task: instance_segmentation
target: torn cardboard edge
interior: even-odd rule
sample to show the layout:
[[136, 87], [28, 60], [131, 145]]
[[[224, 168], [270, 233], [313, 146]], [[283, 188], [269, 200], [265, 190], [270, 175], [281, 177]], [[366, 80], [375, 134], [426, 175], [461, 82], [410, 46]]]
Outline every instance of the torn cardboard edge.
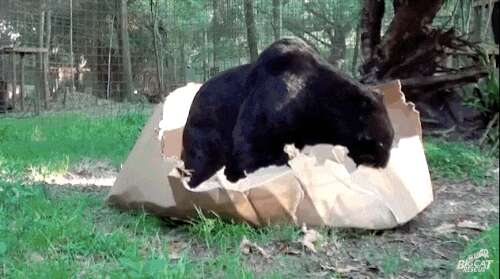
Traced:
[[[198, 208], [206, 212], [213, 212], [221, 217], [249, 223], [256, 226], [289, 223], [296, 225], [363, 228], [368, 229], [387, 229], [406, 223], [427, 207], [433, 200], [432, 186], [422, 143], [422, 134], [419, 114], [412, 103], [406, 102], [398, 81], [376, 87], [384, 93], [384, 99], [396, 136], [388, 166], [384, 169], [377, 169], [361, 166], [357, 169], [343, 146], [319, 145], [305, 148], [301, 153], [289, 147], [287, 151], [295, 155], [287, 166], [263, 168], [234, 184], [227, 181], [221, 171], [195, 189], [190, 189], [178, 168], [183, 163], [179, 160], [182, 144], [182, 127], [173, 125], [164, 130], [163, 136], [158, 134], [160, 120], [168, 121], [170, 114], [172, 119], [187, 119], [187, 115], [173, 115], [163, 111], [163, 105], [157, 106], [125, 163], [108, 197], [109, 203], [123, 209], [143, 208], [157, 215], [187, 219], [196, 216]], [[194, 97], [196, 86], [187, 86], [179, 89], [179, 94], [184, 91]], [[186, 101], [183, 105], [190, 106], [192, 99]], [[170, 105], [168, 98], [164, 106]]]

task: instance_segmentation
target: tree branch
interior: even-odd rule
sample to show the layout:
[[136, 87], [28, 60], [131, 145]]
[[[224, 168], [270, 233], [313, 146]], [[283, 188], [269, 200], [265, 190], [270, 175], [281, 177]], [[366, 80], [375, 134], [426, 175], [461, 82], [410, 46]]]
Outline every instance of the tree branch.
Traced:
[[404, 92], [408, 94], [423, 93], [430, 93], [444, 90], [462, 86], [462, 85], [476, 82], [480, 79], [487, 76], [489, 72], [485, 69], [481, 68], [480, 69], [476, 68], [477, 69], [468, 70], [457, 73], [444, 75], [438, 75], [426, 77], [420, 77], [412, 78], [401, 80], [402, 87]]
[[393, 57], [393, 52], [394, 54], [404, 41], [413, 40], [419, 36], [424, 32], [424, 27], [431, 25], [435, 16], [443, 4], [444, 0], [414, 0], [412, 1], [406, 1], [405, 4], [399, 7], [393, 19], [378, 48], [381, 56], [379, 59], [384, 60]]

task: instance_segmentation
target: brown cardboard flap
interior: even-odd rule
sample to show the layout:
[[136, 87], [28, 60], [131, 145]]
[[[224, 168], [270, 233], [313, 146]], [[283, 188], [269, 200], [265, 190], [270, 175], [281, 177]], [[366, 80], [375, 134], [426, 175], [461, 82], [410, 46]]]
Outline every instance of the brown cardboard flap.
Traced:
[[171, 160], [165, 160], [161, 154], [160, 142], [157, 136], [157, 130], [158, 124], [162, 116], [163, 109], [161, 105], [157, 105], [154, 110], [152, 116], [146, 124], [141, 133], [138, 140], [129, 155], [109, 194], [108, 201], [121, 207], [130, 208], [135, 208], [145, 206], [149, 204], [157, 210], [159, 208], [168, 209], [176, 206], [169, 183], [166, 179], [169, 172], [176, 166], [176, 162]]

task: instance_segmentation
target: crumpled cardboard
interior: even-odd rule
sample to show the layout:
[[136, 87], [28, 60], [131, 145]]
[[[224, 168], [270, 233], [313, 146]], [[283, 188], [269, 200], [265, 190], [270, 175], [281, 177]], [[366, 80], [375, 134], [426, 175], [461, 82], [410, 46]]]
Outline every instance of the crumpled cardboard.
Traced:
[[[363, 166], [357, 168], [344, 147], [327, 145], [309, 146], [300, 151], [291, 146], [284, 148], [291, 158], [287, 166], [273, 166], [261, 169], [234, 184], [227, 181], [222, 170], [195, 189], [189, 189], [183, 176], [182, 163], [179, 159], [182, 145], [182, 127], [187, 119], [187, 109], [178, 116], [165, 111], [164, 117], [171, 115], [175, 124], [162, 128], [164, 133], [159, 134], [159, 125], [163, 112], [163, 107], [158, 105], [125, 163], [108, 197], [108, 202], [123, 209], [143, 208], [158, 215], [188, 219], [196, 215], [198, 210], [215, 213], [220, 217], [249, 223], [256, 226], [281, 223], [312, 226], [347, 227], [371, 229], [388, 229], [406, 223], [427, 207], [433, 200], [432, 186], [422, 143], [422, 134], [419, 114], [412, 103], [406, 103], [399, 81], [377, 86], [384, 94], [384, 101], [396, 134], [388, 166], [382, 170]], [[179, 93], [196, 90], [197, 86], [179, 89]], [[188, 97], [184, 105], [190, 105], [193, 97]], [[167, 97], [165, 107], [170, 103]]]

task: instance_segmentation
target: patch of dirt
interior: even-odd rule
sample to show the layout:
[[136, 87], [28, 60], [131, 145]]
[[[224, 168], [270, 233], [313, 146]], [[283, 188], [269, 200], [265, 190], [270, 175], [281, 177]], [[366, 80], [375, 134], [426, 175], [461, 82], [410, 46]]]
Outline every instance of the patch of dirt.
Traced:
[[119, 171], [113, 166], [109, 162], [103, 161], [84, 160], [72, 167], [66, 172], [62, 174], [56, 174], [44, 175], [37, 172], [32, 172], [31, 177], [34, 181], [43, 182], [47, 184], [60, 186], [69, 185], [77, 187], [87, 187], [91, 186], [102, 187], [111, 187], [115, 181]]

